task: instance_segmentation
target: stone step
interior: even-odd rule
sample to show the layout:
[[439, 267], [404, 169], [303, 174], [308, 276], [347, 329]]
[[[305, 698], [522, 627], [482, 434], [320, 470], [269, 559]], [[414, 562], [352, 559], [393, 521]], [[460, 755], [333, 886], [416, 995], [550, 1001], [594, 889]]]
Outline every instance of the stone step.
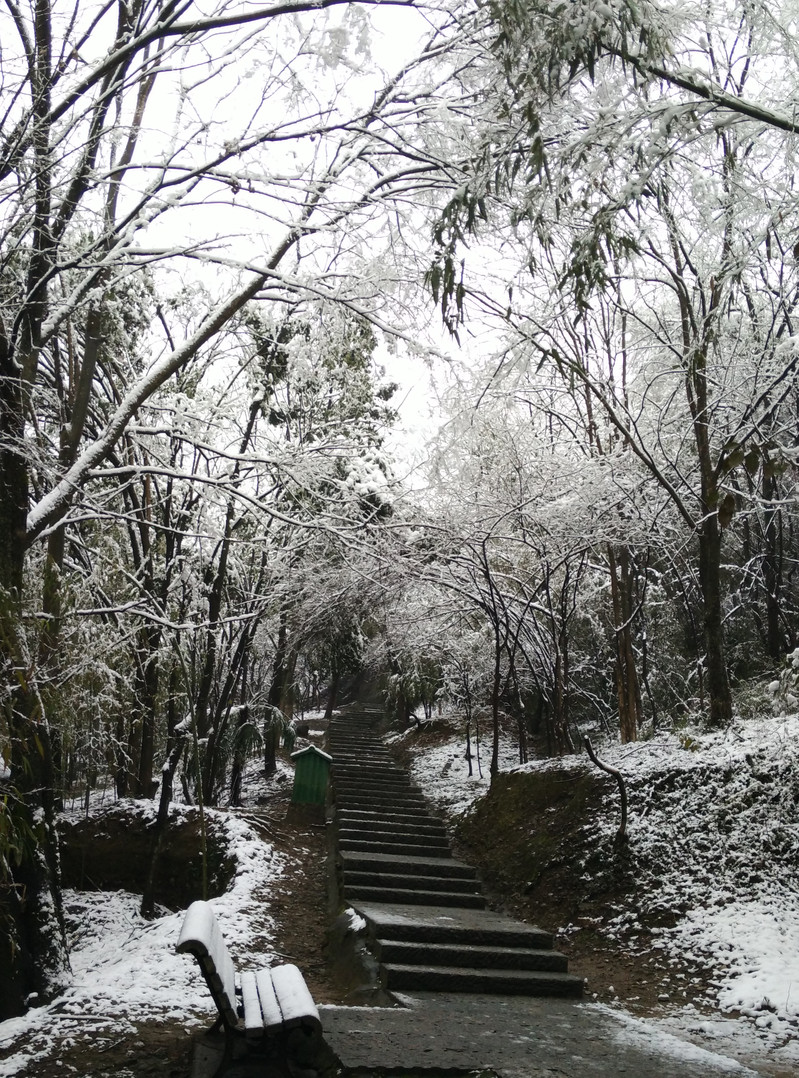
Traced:
[[346, 811], [339, 813], [338, 818], [339, 827], [348, 831], [353, 829], [386, 832], [409, 832], [446, 838], [446, 831], [442, 823], [431, 819], [397, 818], [387, 815], [378, 816], [371, 814], [367, 819]]
[[350, 729], [338, 728], [331, 727], [328, 731], [328, 739], [331, 743], [335, 741], [346, 743], [353, 743], [363, 741], [368, 741], [387, 751], [386, 745], [380, 735], [376, 734], [373, 728], [366, 727], [358, 728], [354, 727]]
[[382, 739], [369, 732], [359, 733], [346, 733], [331, 731], [327, 740], [328, 744], [343, 749], [347, 748], [358, 750], [363, 746], [367, 746], [388, 756], [389, 751]]
[[449, 844], [447, 838], [439, 835], [421, 834], [414, 831], [408, 832], [376, 831], [372, 829], [339, 828], [339, 840], [359, 840], [403, 845], [412, 844], [432, 848], [445, 849], [449, 850]]
[[471, 893], [395, 889], [380, 887], [344, 886], [345, 896], [352, 902], [364, 901], [388, 903], [399, 902], [412, 905], [427, 906], [433, 903], [442, 908], [458, 908], [476, 910], [485, 909], [485, 900], [482, 895]]
[[568, 959], [558, 951], [517, 947], [481, 946], [467, 944], [421, 943], [379, 939], [377, 943], [377, 956], [381, 962], [405, 965], [420, 965], [483, 969], [520, 969], [563, 972], [568, 971]]
[[341, 852], [342, 871], [391, 872], [413, 872], [417, 877], [430, 876], [443, 876], [468, 880], [474, 882], [477, 877], [475, 870], [470, 866], [451, 858], [442, 859], [435, 857], [409, 857], [394, 853], [366, 853], [354, 851]]
[[342, 769], [349, 768], [362, 773], [371, 773], [376, 774], [386, 771], [392, 771], [402, 774], [401, 770], [390, 756], [376, 755], [371, 752], [349, 751], [345, 752], [331, 744], [328, 753], [333, 758], [332, 769], [338, 764]]
[[344, 802], [334, 799], [336, 813], [368, 813], [372, 816], [384, 816], [389, 819], [399, 819], [406, 818], [410, 820], [417, 820], [421, 823], [436, 818], [428, 813], [427, 809], [419, 809], [414, 805], [402, 805], [402, 809], [395, 812], [387, 805], [380, 809], [372, 811], [369, 806], [360, 801], [353, 801], [345, 800]]
[[423, 795], [418, 787], [413, 786], [409, 783], [403, 783], [396, 780], [382, 781], [374, 779], [343, 779], [337, 776], [333, 780], [334, 789], [339, 793], [350, 793], [374, 795], [392, 795], [405, 796], [409, 794], [423, 799]]
[[406, 789], [418, 790], [420, 788], [405, 775], [398, 771], [373, 771], [367, 772], [365, 768], [362, 772], [347, 771], [343, 773], [334, 769], [330, 779], [333, 784], [342, 783], [365, 783], [371, 786], [381, 786], [386, 783], [392, 786], [402, 786]]
[[425, 806], [416, 802], [408, 801], [397, 802], [393, 805], [376, 802], [370, 802], [366, 799], [356, 798], [349, 795], [344, 795], [340, 798], [334, 795], [334, 803], [337, 809], [345, 812], [361, 810], [370, 812], [370, 803], [376, 814], [380, 814], [387, 818], [405, 815], [421, 823], [427, 821], [434, 820], [427, 811]]
[[392, 765], [396, 766], [396, 761], [389, 751], [379, 742], [366, 738], [347, 740], [330, 737], [327, 742], [331, 755], [336, 759], [348, 758], [359, 764], [369, 760], [376, 761], [385, 761]]
[[339, 847], [342, 852], [387, 853], [405, 854], [411, 857], [420, 856], [447, 858], [452, 856], [448, 847], [441, 847], [427, 846], [421, 843], [408, 843], [373, 841], [358, 839], [339, 839]]
[[[422, 809], [413, 806], [409, 809], [404, 806], [396, 809], [386, 806], [342, 808], [339, 804], [339, 814], [347, 814], [353, 818], [360, 819], [364, 821], [394, 820], [398, 822], [402, 822], [407, 819], [420, 823], [425, 822], [431, 825], [444, 827], [444, 825], [440, 817], [431, 814], [426, 808]], [[420, 816], [425, 818], [420, 820]]]
[[437, 826], [437, 822], [425, 816], [397, 816], [393, 815], [379, 816], [372, 815], [369, 819], [351, 816], [346, 810], [337, 816], [338, 827], [364, 830], [400, 832], [405, 831], [409, 833], [430, 835], [446, 837], [446, 832], [441, 828]]
[[378, 805], [401, 803], [423, 805], [427, 804], [422, 794], [410, 789], [400, 790], [363, 790], [355, 788], [341, 790], [333, 783], [333, 790], [343, 798], [357, 798], [363, 801], [370, 801]]
[[[402, 777], [403, 773], [390, 759], [377, 759], [355, 755], [344, 756], [337, 754], [335, 750], [331, 748], [329, 753], [333, 759], [332, 769], [334, 775], [342, 771], [350, 771], [366, 777], [370, 775], [378, 777], [389, 774]], [[405, 771], [404, 777], [408, 777]]]
[[369, 767], [365, 763], [357, 764], [338, 764], [334, 762], [332, 766], [332, 773], [335, 778], [345, 777], [358, 779], [367, 778], [387, 778], [394, 777], [399, 781], [410, 783], [408, 773], [392, 765], [381, 765], [377, 767]]
[[326, 742], [331, 746], [343, 749], [352, 749], [359, 750], [361, 746], [366, 745], [382, 753], [388, 753], [388, 749], [382, 739], [378, 737], [370, 730], [358, 731], [338, 731], [330, 730]]
[[[341, 827], [373, 828], [377, 830], [383, 830], [381, 824], [397, 824], [397, 828], [411, 831], [423, 834], [441, 834], [446, 833], [439, 830], [425, 830], [428, 824], [435, 826], [436, 821], [427, 816], [406, 816], [393, 813], [383, 816], [372, 814], [369, 819], [363, 819], [357, 816], [349, 815], [349, 809], [336, 816]], [[398, 829], [391, 827], [392, 832]]]
[[457, 917], [444, 914], [433, 905], [426, 908], [409, 906], [360, 902], [357, 906], [358, 912], [366, 919], [375, 938], [426, 943], [460, 943], [509, 947], [516, 946], [545, 950], [553, 950], [553, 939], [551, 934], [531, 925], [516, 921], [488, 910], [477, 912], [465, 911]]
[[411, 794], [401, 798], [364, 795], [357, 795], [353, 793], [344, 793], [333, 797], [338, 808], [360, 808], [364, 809], [375, 808], [390, 810], [395, 807], [405, 812], [410, 812], [414, 814], [428, 815], [426, 804], [424, 800]]
[[355, 786], [342, 788], [338, 784], [334, 784], [333, 789], [337, 799], [355, 799], [370, 802], [382, 810], [390, 809], [392, 804], [396, 804], [400, 807], [407, 804], [414, 806], [426, 806], [426, 801], [422, 795], [406, 788], [405, 790], [365, 789]]
[[[431, 817], [424, 808], [411, 803], [404, 803], [395, 810], [388, 806], [378, 807], [377, 811], [373, 813], [371, 818], [351, 821], [357, 827], [378, 828], [382, 819], [403, 823], [412, 830], [418, 825], [430, 824], [436, 822], [435, 818]], [[347, 799], [343, 802], [334, 797], [334, 802], [338, 815], [356, 812], [360, 810], [368, 811], [363, 802]]]
[[372, 872], [360, 870], [346, 870], [341, 874], [345, 887], [374, 887], [401, 890], [423, 890], [433, 893], [438, 891], [451, 893], [472, 894], [476, 893], [476, 883], [475, 879], [452, 877], [398, 873]]
[[430, 968], [423, 966], [387, 963], [381, 966], [381, 978], [386, 989], [393, 990], [436, 991], [535, 996], [542, 995], [581, 996], [584, 984], [580, 978], [566, 973], [526, 970], [488, 970], [451, 967]]
[[408, 772], [391, 763], [379, 763], [371, 764], [370, 761], [361, 760], [357, 762], [345, 762], [334, 758], [332, 765], [332, 774], [337, 777], [361, 778], [361, 779], [389, 777], [393, 776], [398, 780], [410, 782]]
[[332, 782], [346, 781], [353, 782], [366, 782], [377, 783], [386, 782], [409, 786], [413, 786], [407, 775], [398, 770], [391, 768], [377, 769], [357, 768], [349, 767], [345, 769], [341, 769], [334, 767], [332, 771]]
[[349, 741], [344, 741], [330, 738], [328, 742], [330, 753], [335, 760], [349, 759], [359, 764], [385, 762], [390, 765], [396, 766], [396, 762], [389, 752], [380, 744], [364, 739]]

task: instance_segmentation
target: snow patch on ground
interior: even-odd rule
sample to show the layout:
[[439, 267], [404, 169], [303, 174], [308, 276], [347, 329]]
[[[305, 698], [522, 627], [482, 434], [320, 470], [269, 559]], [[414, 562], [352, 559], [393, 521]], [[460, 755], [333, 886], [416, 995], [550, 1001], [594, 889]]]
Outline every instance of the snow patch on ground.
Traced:
[[[414, 745], [414, 758], [409, 766], [412, 780], [423, 788], [426, 796], [434, 805], [452, 817], [457, 817], [467, 812], [474, 802], [489, 790], [490, 747], [488, 741], [480, 745], [479, 756], [473, 743], [472, 776], [470, 776], [464, 738], [451, 737], [436, 745], [420, 749]], [[509, 770], [518, 764], [518, 749], [510, 739], [502, 738], [500, 742], [499, 759], [500, 770]], [[389, 743], [413, 743], [414, 729], [387, 739]]]
[[614, 1008], [597, 1007], [612, 1014], [618, 1024], [613, 1039], [622, 1044], [629, 1044], [638, 1047], [645, 1047], [652, 1051], [701, 1066], [710, 1065], [727, 1069], [733, 1074], [740, 1076], [747, 1073], [755, 1076], [757, 1072], [748, 1070], [742, 1072], [740, 1062], [718, 1054], [684, 1039], [680, 1032], [671, 1033], [648, 1022], [644, 1022]]

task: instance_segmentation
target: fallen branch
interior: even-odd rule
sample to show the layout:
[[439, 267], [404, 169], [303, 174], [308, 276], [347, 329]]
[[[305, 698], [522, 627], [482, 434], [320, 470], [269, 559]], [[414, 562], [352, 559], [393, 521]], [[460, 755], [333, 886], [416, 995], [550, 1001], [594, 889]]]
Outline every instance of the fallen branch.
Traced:
[[589, 737], [585, 736], [584, 745], [591, 760], [597, 767], [616, 778], [619, 786], [621, 805], [621, 822], [615, 840], [617, 846], [622, 845], [626, 840], [627, 812], [627, 795], [624, 777], [619, 770], [599, 760], [595, 753]]

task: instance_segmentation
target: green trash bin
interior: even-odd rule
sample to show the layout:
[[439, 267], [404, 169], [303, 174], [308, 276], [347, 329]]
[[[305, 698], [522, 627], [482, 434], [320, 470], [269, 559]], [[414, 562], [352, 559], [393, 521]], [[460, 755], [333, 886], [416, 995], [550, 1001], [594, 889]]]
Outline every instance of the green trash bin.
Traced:
[[295, 768], [292, 795], [292, 804], [324, 805], [332, 757], [314, 745], [311, 745], [290, 755], [295, 764]]

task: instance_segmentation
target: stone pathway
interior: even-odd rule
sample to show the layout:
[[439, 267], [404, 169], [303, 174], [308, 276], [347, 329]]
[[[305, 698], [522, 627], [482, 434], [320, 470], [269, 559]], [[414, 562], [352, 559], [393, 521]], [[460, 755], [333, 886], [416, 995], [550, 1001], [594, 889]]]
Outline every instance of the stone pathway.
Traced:
[[502, 1078], [724, 1078], [755, 1078], [756, 1072], [669, 1035], [656, 1032], [651, 1026], [603, 1006], [572, 1000], [493, 996], [416, 993], [400, 997], [402, 1008], [320, 1007], [325, 1039], [350, 1076], [399, 1074], [405, 1078], [426, 1073], [435, 1078], [443, 1073]]
[[443, 824], [429, 813], [423, 798], [374, 733], [370, 716], [348, 715], [334, 719], [329, 732], [338, 850], [339, 887], [343, 898], [365, 918], [383, 985], [398, 1003], [396, 1007], [320, 1007], [326, 1042], [351, 1077], [457, 1074], [501, 1078], [744, 1078], [758, 1073], [665, 1033], [624, 1013], [573, 998], [581, 995], [583, 981], [567, 972], [566, 958], [552, 949], [552, 937], [539, 929], [486, 909], [474, 869], [452, 858]]
[[420, 791], [412, 785], [406, 772], [394, 763], [368, 716], [342, 715], [331, 721], [329, 736], [342, 897], [367, 920], [372, 949], [379, 963], [381, 984], [388, 992], [425, 990], [487, 994], [580, 996], [583, 980], [567, 972], [567, 958], [553, 949], [552, 936], [540, 929], [487, 910], [474, 869], [453, 858], [442, 822], [432, 816]]

